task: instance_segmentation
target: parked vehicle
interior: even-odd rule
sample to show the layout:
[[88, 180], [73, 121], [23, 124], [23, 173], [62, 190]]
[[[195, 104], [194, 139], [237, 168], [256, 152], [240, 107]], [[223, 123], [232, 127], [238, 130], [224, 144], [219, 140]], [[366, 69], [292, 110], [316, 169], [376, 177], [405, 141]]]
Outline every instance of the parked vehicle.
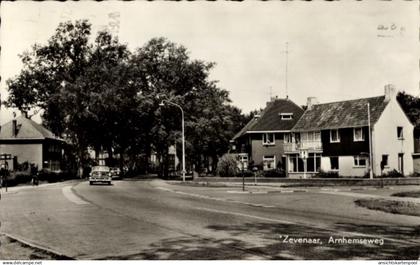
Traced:
[[106, 184], [111, 185], [112, 181], [112, 177], [111, 175], [110, 168], [107, 166], [94, 166], [92, 169], [92, 170], [89, 175], [89, 184], [91, 185], [97, 182], [104, 183], [108, 183]]
[[121, 177], [121, 172], [120, 168], [116, 167], [112, 167], [110, 170], [111, 175], [112, 179], [120, 179]]

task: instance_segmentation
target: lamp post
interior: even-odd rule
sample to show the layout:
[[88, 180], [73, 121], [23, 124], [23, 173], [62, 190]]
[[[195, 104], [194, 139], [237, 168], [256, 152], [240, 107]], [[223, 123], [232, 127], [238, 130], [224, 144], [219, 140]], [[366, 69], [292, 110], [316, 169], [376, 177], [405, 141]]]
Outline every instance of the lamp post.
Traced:
[[182, 120], [182, 177], [184, 183], [185, 181], [185, 172], [186, 174], [185, 167], [185, 131], [184, 126], [184, 112], [181, 106], [177, 104], [167, 100], [162, 100], [162, 102], [158, 105], [161, 106], [165, 106], [165, 103], [175, 106], [181, 110]]

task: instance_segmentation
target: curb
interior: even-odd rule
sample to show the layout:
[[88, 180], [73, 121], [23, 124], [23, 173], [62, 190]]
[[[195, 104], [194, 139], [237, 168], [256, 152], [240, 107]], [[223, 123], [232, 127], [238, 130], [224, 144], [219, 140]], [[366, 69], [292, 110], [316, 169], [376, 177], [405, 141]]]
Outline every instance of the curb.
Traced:
[[280, 190], [262, 191], [242, 191], [228, 190], [227, 193], [236, 194], [260, 194], [277, 193], [299, 193], [308, 192], [308, 190]]
[[51, 255], [51, 257], [52, 255], [54, 260], [76, 260], [76, 259], [56, 251], [50, 248], [39, 245], [35, 243], [30, 242], [27, 240], [20, 237], [15, 236], [8, 233], [2, 232], [1, 234], [26, 246], [31, 248], [36, 249]]
[[227, 193], [236, 194], [266, 194], [269, 192], [267, 191], [242, 191], [228, 190]]
[[272, 191], [268, 191], [268, 193], [299, 193], [308, 192], [308, 190], [304, 189], [300, 190], [281, 190], [275, 191], [277, 190]]

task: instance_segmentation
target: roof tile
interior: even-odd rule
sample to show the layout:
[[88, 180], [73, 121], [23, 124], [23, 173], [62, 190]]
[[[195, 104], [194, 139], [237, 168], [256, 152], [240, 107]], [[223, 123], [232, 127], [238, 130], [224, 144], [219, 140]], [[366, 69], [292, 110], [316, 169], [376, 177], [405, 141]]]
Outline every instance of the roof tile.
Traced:
[[0, 139], [44, 139], [48, 138], [53, 139], [59, 139], [50, 131], [43, 126], [30, 119], [21, 116], [16, 119], [18, 128], [19, 128], [17, 135], [15, 136], [12, 135], [12, 121], [5, 123], [1, 128], [0, 135]]
[[340, 128], [364, 126], [368, 125], [367, 103], [370, 103], [371, 124], [376, 123], [388, 103], [385, 101], [385, 96], [380, 96], [378, 97], [364, 98], [360, 99], [336, 102], [314, 105], [311, 110], [306, 110], [300, 119], [293, 128], [292, 131], [309, 131]]
[[[269, 131], [287, 131], [292, 129], [295, 124], [299, 119], [303, 113], [303, 109], [297, 105], [292, 101], [288, 99], [274, 99], [273, 101], [269, 102], [266, 108], [261, 112], [260, 117], [256, 118], [255, 117], [247, 123], [244, 128], [235, 135], [233, 139], [235, 139], [250, 131], [262, 131], [260, 132]], [[293, 113], [293, 118], [290, 120], [282, 120], [279, 114], [281, 113]]]

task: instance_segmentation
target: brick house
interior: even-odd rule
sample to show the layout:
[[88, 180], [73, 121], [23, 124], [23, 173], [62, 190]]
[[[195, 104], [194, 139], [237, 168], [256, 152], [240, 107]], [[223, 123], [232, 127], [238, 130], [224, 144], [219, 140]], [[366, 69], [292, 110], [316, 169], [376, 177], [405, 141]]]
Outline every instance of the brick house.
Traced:
[[284, 150], [284, 144], [288, 141], [288, 137], [292, 128], [303, 114], [303, 109], [288, 98], [284, 99], [273, 98], [267, 104], [266, 108], [258, 115], [248, 122], [245, 127], [240, 130], [232, 139], [231, 153], [238, 155], [241, 154], [240, 158], [247, 169], [250, 161], [252, 161], [254, 165], [262, 167], [263, 170], [271, 170], [277, 167], [285, 169], [286, 163], [286, 158]]
[[11, 160], [7, 161], [9, 169], [12, 170], [16, 169], [19, 165], [25, 163], [33, 164], [38, 167], [39, 170], [44, 169], [56, 172], [61, 170], [64, 146], [65, 142], [61, 139], [57, 137], [50, 131], [41, 125], [23, 116], [21, 116], [2, 125], [0, 129], [0, 154], [11, 154]]

